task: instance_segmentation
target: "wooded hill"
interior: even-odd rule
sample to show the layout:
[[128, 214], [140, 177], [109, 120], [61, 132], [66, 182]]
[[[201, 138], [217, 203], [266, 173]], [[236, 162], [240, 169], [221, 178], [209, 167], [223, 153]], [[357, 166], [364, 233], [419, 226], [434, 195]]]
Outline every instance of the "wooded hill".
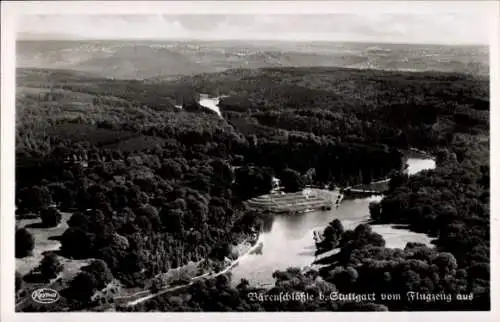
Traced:
[[[379, 220], [409, 222], [416, 230], [424, 227], [439, 236], [440, 247], [454, 256], [460, 272], [458, 279], [467, 279], [467, 289], [479, 293], [469, 309], [484, 309], [488, 298], [489, 240], [488, 132], [489, 126], [488, 80], [471, 76], [455, 74], [390, 72], [333, 68], [276, 68], [257, 70], [232, 70], [215, 74], [203, 74], [170, 82], [99, 79], [67, 71], [18, 70], [16, 161], [16, 204], [20, 214], [43, 212], [53, 202], [62, 210], [77, 209], [62, 237], [62, 256], [102, 259], [112, 275], [128, 286], [143, 286], [147, 279], [172, 267], [208, 256], [220, 258], [228, 252], [228, 246], [260, 226], [265, 215], [245, 211], [241, 201], [269, 192], [273, 176], [281, 177], [293, 170], [301, 174], [315, 168], [314, 183], [355, 184], [385, 177], [402, 166], [398, 148], [415, 146], [438, 154], [439, 168], [435, 173], [425, 173], [408, 181], [402, 179], [383, 204]], [[259, 309], [255, 306], [245, 307], [244, 293], [233, 289], [222, 279], [213, 284], [219, 295], [209, 301], [220, 304], [211, 307], [204, 292], [185, 302], [147, 306], [154, 309]], [[355, 249], [366, 252], [365, 246], [384, 247], [382, 242], [363, 227], [358, 234], [344, 232], [345, 245], [351, 246], [341, 254], [352, 254]], [[198, 93], [227, 96], [220, 104], [224, 119], [200, 109], [175, 108], [179, 102], [186, 107], [196, 103]], [[90, 295], [102, 286], [95, 276], [84, 272], [68, 289], [87, 285]], [[361, 274], [348, 255], [332, 268], [336, 273], [356, 276], [349, 267]], [[68, 290], [68, 306], [76, 310], [93, 305], [88, 298], [72, 298]], [[289, 288], [298, 272], [277, 275], [277, 289]], [[414, 273], [404, 273], [389, 288], [414, 277]], [[472, 239], [464, 239], [464, 227], [472, 227], [476, 227]], [[436, 287], [448, 281], [446, 273], [433, 282]], [[430, 263], [440, 256], [437, 249], [428, 256]], [[438, 210], [439, 204], [456, 208], [450, 212]], [[341, 277], [325, 278], [331, 288]], [[314, 281], [300, 276], [302, 288]], [[279, 305], [263, 309], [280, 310], [292, 308]], [[450, 193], [435, 193], [446, 184]], [[358, 290], [365, 275], [351, 286]], [[18, 242], [19, 247], [34, 247], [28, 242]], [[380, 259], [379, 250], [366, 258]], [[397, 255], [380, 249], [388, 259]], [[30, 239], [22, 230], [18, 240]], [[451, 244], [466, 243], [455, 251]], [[19, 249], [19, 255], [29, 253], [29, 249]], [[423, 196], [435, 199], [429, 204]], [[411, 282], [416, 288], [425, 285]], [[233, 172], [233, 165], [242, 167]], [[369, 242], [350, 242], [359, 239]]]

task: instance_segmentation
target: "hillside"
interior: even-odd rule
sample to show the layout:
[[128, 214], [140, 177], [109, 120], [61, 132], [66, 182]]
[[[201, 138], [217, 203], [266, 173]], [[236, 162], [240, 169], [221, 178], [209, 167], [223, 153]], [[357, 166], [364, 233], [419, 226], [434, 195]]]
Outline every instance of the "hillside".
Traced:
[[[287, 291], [334, 291], [366, 293], [380, 291], [405, 294], [408, 290], [473, 294], [475, 300], [465, 303], [378, 301], [374, 303], [354, 303], [350, 310], [379, 309], [381, 305], [392, 310], [487, 310], [489, 306], [489, 86], [487, 78], [458, 73], [384, 71], [320, 67], [239, 69], [181, 77], [168, 81], [111, 79], [69, 70], [41, 69], [18, 69], [16, 112], [16, 200], [18, 225], [29, 215], [35, 224], [61, 224], [60, 212], [72, 213], [61, 236], [49, 236], [60, 240], [61, 247], [56, 254], [42, 254], [37, 250], [49, 239], [30, 236], [41, 230], [16, 230], [16, 256], [35, 267], [31, 257], [43, 255], [40, 271], [15, 276], [19, 294], [33, 287], [32, 278], [53, 278], [71, 258], [80, 261], [95, 259], [72, 277], [51, 285], [60, 292], [62, 300], [49, 308], [29, 303], [21, 311], [93, 310], [97, 305], [113, 303], [113, 294], [101, 301], [92, 296], [118, 281], [129, 292], [156, 287], [156, 276], [189, 263], [210, 259], [217, 271], [231, 255], [231, 247], [264, 228], [270, 214], [245, 208], [245, 201], [269, 193], [275, 176], [293, 193], [305, 185], [353, 185], [391, 176], [390, 191], [379, 212], [371, 209], [373, 220], [409, 225], [412, 229], [438, 235], [436, 249], [410, 244], [403, 250], [387, 250], [384, 239], [364, 224], [345, 232], [337, 223], [325, 228], [325, 249], [340, 248], [339, 256], [329, 258], [326, 269], [305, 276], [296, 268], [274, 274], [276, 285], [270, 290], [257, 290], [244, 282], [237, 288], [232, 287], [227, 276], [195, 283], [174, 297], [169, 294], [133, 308], [140, 310], [216, 311], [291, 310], [288, 303], [248, 303], [248, 291], [276, 293]], [[415, 146], [436, 155], [437, 169], [408, 179], [398, 172], [402, 167], [402, 149]], [[223, 95], [220, 105], [223, 117], [195, 108], [200, 94]], [[296, 310], [349, 310], [349, 306], [317, 301], [292, 307]], [[173, 107], [179, 101], [189, 109]]]
[[162, 79], [182, 75], [190, 75], [206, 72], [216, 72], [234, 68], [292, 67], [307, 67], [316, 66], [411, 71], [425, 71], [429, 70], [487, 75], [489, 71], [488, 55], [487, 48], [477, 47], [449, 47], [418, 45], [331, 43], [258, 42], [223, 42], [153, 42], [101, 41], [18, 41], [17, 46], [17, 67], [36, 68], [67, 69], [92, 73], [101, 77], [127, 79], [144, 79], [149, 78]]

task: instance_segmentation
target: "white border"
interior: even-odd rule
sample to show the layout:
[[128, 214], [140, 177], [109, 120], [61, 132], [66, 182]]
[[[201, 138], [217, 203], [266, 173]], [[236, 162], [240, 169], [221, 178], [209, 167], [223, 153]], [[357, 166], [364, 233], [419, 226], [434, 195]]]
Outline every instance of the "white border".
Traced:
[[[169, 1], [165, 2], [155, 1], [21, 1], [17, 2], [3, 1], [1, 21], [1, 85], [1, 206], [1, 284], [1, 321], [27, 321], [36, 320], [40, 322], [70, 321], [106, 318], [121, 322], [146, 318], [150, 320], [180, 319], [195, 320], [206, 318], [217, 320], [252, 319], [273, 321], [277, 319], [304, 320], [313, 318], [318, 321], [345, 321], [353, 319], [428, 321], [434, 319], [441, 321], [451, 319], [456, 322], [461, 321], [499, 321], [500, 317], [494, 303], [500, 303], [498, 288], [500, 284], [498, 265], [492, 265], [498, 262], [499, 248], [498, 227], [498, 200], [493, 196], [500, 196], [498, 175], [495, 166], [498, 159], [498, 129], [492, 125], [500, 124], [499, 114], [496, 110], [499, 105], [499, 26], [498, 17], [500, 13], [498, 1], [380, 1], [244, 1]], [[26, 14], [161, 14], [311, 14], [344, 13], [358, 14], [369, 13], [405, 13], [434, 14], [471, 13], [484, 15], [485, 19], [491, 19], [490, 51], [491, 103], [491, 212], [491, 262], [492, 312], [395, 312], [343, 313], [339, 312], [329, 313], [186, 313], [179, 314], [169, 313], [33, 313], [14, 313], [14, 272], [15, 268], [14, 253], [14, 165], [15, 137], [14, 133], [15, 117], [15, 27], [16, 17]]]
[[482, 14], [495, 9], [496, 4], [491, 4], [491, 1], [360, 1], [22, 1], [18, 2], [10, 1], [4, 1], [16, 11], [23, 14], [280, 14], [284, 15], [291, 14], [313, 14], [346, 13], [354, 14], [361, 13], [399, 13], [403, 14], [414, 13], [424, 14], [445, 13], [467, 14], [472, 13]]

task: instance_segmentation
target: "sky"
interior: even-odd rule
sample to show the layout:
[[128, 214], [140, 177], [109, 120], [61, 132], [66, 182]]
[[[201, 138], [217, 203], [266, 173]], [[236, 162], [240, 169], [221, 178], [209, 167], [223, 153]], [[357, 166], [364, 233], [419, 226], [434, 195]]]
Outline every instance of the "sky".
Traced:
[[488, 44], [488, 19], [478, 14], [371, 14], [277, 15], [115, 15], [26, 15], [20, 19], [17, 30], [19, 39], [138, 39], [151, 40], [170, 39], [174, 40], [189, 39], [218, 40], [232, 39], [245, 40], [294, 40], [375, 42], [438, 44]]

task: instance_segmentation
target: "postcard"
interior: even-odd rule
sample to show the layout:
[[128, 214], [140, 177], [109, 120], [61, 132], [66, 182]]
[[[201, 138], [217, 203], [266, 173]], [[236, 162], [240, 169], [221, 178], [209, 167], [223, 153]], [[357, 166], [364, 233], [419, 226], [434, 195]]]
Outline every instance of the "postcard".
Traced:
[[490, 263], [495, 255], [494, 214], [490, 160], [492, 156], [494, 81], [498, 66], [495, 1], [395, 2], [240, 2], [69, 2], [59, 1], [46, 3], [12, 2], [2, 7], [2, 34], [2, 157], [2, 306], [18, 320], [50, 318], [51, 314], [95, 314], [97, 318], [139, 318], [138, 313], [150, 313], [152, 318], [196, 316], [270, 319], [298, 317], [330, 320], [363, 313], [359, 318], [407, 317], [420, 312], [425, 320], [445, 311], [456, 319], [494, 321], [493, 273]]

